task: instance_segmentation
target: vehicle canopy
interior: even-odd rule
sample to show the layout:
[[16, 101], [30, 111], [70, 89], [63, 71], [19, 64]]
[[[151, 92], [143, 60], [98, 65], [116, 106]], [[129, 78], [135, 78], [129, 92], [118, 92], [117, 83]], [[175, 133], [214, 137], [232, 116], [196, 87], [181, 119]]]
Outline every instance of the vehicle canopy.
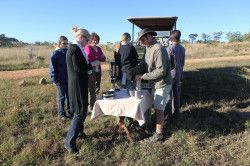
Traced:
[[141, 29], [148, 28], [151, 30], [158, 32], [156, 38], [164, 45], [166, 45], [167, 40], [170, 35], [171, 32], [176, 29], [176, 22], [178, 18], [179, 17], [173, 16], [171, 17], [132, 17], [128, 18], [128, 22], [129, 21], [133, 24], [132, 31], [132, 40], [134, 43], [134, 25], [135, 25]]

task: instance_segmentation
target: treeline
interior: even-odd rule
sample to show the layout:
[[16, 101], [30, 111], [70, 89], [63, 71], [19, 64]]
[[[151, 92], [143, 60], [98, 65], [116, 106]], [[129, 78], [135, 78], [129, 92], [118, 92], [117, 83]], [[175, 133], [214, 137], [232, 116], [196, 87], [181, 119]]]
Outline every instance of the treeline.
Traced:
[[28, 45], [30, 44], [40, 46], [51, 46], [55, 44], [56, 43], [45, 41], [43, 42], [37, 41], [33, 43], [27, 43], [20, 41], [15, 38], [10, 37], [6, 37], [5, 34], [0, 34], [0, 47], [16, 47]]
[[4, 47], [15, 46], [20, 46], [26, 44], [20, 41], [15, 38], [6, 37], [5, 34], [0, 34], [0, 47]]
[[[242, 34], [242, 33], [238, 31], [236, 32], [231, 32], [225, 33], [220, 31], [218, 32], [214, 32], [210, 34], [204, 33], [203, 33], [199, 35], [195, 33], [189, 34], [188, 36], [188, 40], [182, 40], [182, 42], [187, 43], [207, 43], [222, 42], [222, 37], [223, 39], [224, 35], [228, 42], [242, 42], [246, 41], [250, 42], [250, 32], [246, 34]], [[6, 37], [5, 34], [0, 34], [0, 47], [15, 47], [27, 45], [32, 44], [32, 45], [43, 46], [51, 46], [56, 44], [53, 42], [44, 41], [44, 42], [37, 41], [33, 43], [27, 43], [17, 40], [16, 38]], [[113, 44], [108, 42], [106, 45], [113, 45]]]
[[202, 33], [201, 35], [195, 34], [197, 33], [191, 34], [189, 34], [188, 39], [189, 37], [189, 41], [185, 41], [184, 39], [184, 42], [188, 42], [192, 43], [196, 42], [197, 43], [207, 43], [216, 42], [220, 42], [224, 34], [228, 42], [242, 42], [246, 41], [250, 42], [250, 32], [246, 34], [242, 34], [242, 33], [238, 31], [236, 32], [231, 32], [225, 33], [220, 31], [218, 32], [214, 32], [211, 34]]

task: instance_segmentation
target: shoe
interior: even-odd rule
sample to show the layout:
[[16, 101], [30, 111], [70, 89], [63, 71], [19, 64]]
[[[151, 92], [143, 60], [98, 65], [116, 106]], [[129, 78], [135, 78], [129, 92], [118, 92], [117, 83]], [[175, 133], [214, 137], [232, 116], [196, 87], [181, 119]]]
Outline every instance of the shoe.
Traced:
[[68, 146], [65, 144], [64, 145], [65, 149], [71, 154], [79, 155], [77, 154], [79, 154], [79, 150], [76, 148], [72, 148]]
[[153, 136], [150, 137], [143, 140], [142, 142], [147, 143], [152, 143], [161, 142], [163, 139], [163, 134], [161, 134], [163, 133], [159, 134], [155, 132], [154, 132]]
[[87, 138], [87, 137], [86, 133], [82, 132], [84, 133], [79, 133], [78, 135], [78, 139], [82, 140]]
[[92, 113], [93, 109], [93, 107], [92, 106], [88, 106], [87, 113], [90, 114]]
[[68, 117], [66, 118], [72, 119], [73, 117], [73, 113], [68, 112], [66, 116]]
[[63, 121], [66, 121], [67, 119], [67, 117], [63, 115], [58, 117]]

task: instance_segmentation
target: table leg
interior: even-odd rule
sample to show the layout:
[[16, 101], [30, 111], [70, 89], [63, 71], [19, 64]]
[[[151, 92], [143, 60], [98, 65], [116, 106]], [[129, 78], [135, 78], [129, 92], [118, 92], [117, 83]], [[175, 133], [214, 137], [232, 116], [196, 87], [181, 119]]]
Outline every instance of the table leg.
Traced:
[[119, 129], [123, 129], [126, 133], [127, 138], [130, 143], [132, 140], [132, 138], [128, 128], [125, 126], [124, 119], [126, 117], [121, 117], [123, 116], [119, 117], [119, 121], [117, 125], [115, 127], [114, 134], [112, 139], [113, 139], [117, 136]]

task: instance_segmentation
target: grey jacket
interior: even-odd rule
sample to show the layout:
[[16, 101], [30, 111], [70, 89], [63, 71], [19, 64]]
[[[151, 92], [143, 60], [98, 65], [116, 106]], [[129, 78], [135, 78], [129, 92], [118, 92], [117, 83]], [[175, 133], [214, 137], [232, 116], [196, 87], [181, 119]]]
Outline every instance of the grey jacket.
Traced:
[[174, 61], [175, 66], [174, 66], [176, 70], [175, 80], [177, 81], [181, 81], [183, 78], [183, 69], [185, 62], [185, 49], [181, 44], [174, 42], [167, 48], [168, 55], [175, 60]]
[[142, 79], [147, 80], [149, 80], [153, 85], [155, 89], [161, 88], [172, 83], [172, 81], [170, 73], [171, 65], [166, 48], [164, 47], [159, 43], [155, 42], [154, 44], [146, 47], [146, 51], [144, 59], [147, 65], [148, 71], [147, 73], [143, 74]]

